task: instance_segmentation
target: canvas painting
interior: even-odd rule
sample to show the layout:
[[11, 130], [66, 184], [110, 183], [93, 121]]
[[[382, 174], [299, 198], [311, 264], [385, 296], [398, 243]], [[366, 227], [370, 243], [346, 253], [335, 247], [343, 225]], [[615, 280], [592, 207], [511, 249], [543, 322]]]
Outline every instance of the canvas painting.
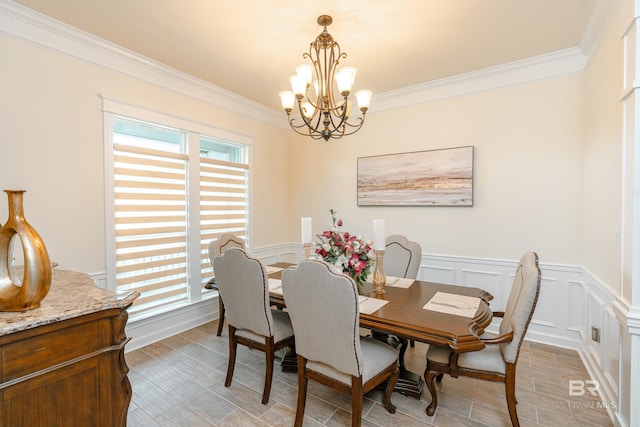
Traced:
[[452, 148], [357, 158], [357, 194], [359, 206], [473, 206], [473, 180], [474, 146]]

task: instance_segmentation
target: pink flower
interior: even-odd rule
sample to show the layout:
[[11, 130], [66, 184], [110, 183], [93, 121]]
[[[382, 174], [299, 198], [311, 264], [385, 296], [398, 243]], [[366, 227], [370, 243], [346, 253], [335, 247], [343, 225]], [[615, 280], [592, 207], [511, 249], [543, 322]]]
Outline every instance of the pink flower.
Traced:
[[342, 220], [340, 218], [337, 222], [337, 226], [341, 227], [343, 224]]
[[362, 261], [357, 261], [353, 266], [354, 269], [357, 274], [361, 273], [366, 267], [366, 262]]

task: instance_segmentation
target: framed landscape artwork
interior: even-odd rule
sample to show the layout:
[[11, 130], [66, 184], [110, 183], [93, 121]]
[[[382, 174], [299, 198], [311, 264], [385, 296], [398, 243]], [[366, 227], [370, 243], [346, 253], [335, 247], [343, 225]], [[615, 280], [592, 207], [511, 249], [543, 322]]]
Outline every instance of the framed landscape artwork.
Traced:
[[359, 206], [473, 206], [473, 180], [474, 146], [452, 148], [357, 158], [357, 197]]

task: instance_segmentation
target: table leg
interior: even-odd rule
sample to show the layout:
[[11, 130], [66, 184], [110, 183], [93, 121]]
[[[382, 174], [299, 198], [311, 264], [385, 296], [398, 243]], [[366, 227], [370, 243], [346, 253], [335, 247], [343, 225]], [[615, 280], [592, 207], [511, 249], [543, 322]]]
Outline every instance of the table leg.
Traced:
[[285, 353], [281, 363], [282, 371], [289, 373], [297, 373], [297, 355], [294, 347], [288, 347], [284, 349]]
[[[400, 338], [376, 331], [372, 331], [372, 335], [374, 339], [378, 339], [399, 349], [399, 369], [400, 373], [394, 391], [413, 398], [420, 399], [425, 385], [423, 377], [405, 368], [404, 357], [410, 340], [404, 338]], [[386, 381], [380, 387], [386, 387]]]

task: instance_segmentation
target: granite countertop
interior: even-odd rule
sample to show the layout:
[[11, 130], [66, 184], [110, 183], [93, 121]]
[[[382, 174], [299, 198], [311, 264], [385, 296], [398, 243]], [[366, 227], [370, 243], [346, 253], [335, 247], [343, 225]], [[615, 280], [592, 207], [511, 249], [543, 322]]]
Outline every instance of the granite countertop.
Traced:
[[41, 306], [35, 309], [19, 312], [0, 312], [0, 336], [84, 315], [113, 308], [124, 308], [131, 304], [139, 295], [138, 291], [117, 292], [103, 289], [95, 285], [93, 280], [88, 274], [73, 271], [53, 269], [52, 274], [52, 281], [49, 293], [41, 302]]

